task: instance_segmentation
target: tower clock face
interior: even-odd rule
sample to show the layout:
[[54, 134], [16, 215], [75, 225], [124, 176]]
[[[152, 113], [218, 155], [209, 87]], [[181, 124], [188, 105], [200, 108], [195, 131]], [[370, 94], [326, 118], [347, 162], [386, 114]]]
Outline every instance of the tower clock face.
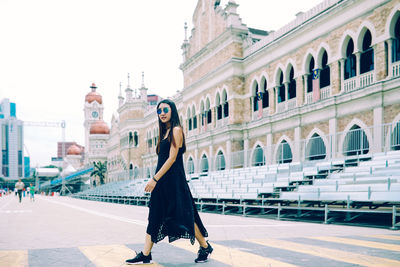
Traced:
[[95, 118], [99, 117], [98, 116], [98, 112], [97, 111], [93, 111], [92, 113], [92, 117]]

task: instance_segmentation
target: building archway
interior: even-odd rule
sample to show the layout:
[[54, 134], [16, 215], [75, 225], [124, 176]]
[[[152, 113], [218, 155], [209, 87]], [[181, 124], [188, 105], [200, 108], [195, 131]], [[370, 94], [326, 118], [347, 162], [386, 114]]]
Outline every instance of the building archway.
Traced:
[[293, 157], [291, 148], [289, 144], [286, 140], [282, 140], [278, 147], [277, 152], [276, 151], [277, 155], [276, 157], [278, 165], [279, 164], [288, 163], [292, 162]]
[[225, 170], [226, 166], [225, 158], [224, 154], [221, 150], [217, 153], [216, 160], [216, 169], [219, 170]]
[[309, 140], [306, 147], [306, 154], [305, 156], [308, 161], [318, 160], [325, 159], [326, 157], [326, 147], [324, 142], [320, 136], [316, 133], [314, 133], [312, 137]]
[[344, 140], [343, 145], [343, 155], [345, 156], [349, 156], [367, 154], [369, 151], [369, 142], [367, 136], [362, 128], [356, 124], [354, 124], [347, 133]]

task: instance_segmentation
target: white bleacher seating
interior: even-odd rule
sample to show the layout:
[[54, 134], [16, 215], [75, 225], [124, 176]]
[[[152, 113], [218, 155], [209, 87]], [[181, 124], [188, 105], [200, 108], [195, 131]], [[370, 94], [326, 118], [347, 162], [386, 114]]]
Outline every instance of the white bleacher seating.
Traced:
[[[250, 199], [261, 198], [261, 195], [276, 196], [281, 200], [296, 201], [348, 201], [400, 201], [400, 151], [392, 151], [366, 155], [355, 159], [362, 159], [346, 165], [344, 159], [328, 159], [324, 160], [278, 164], [226, 170], [207, 173], [200, 173], [188, 175], [189, 185], [194, 197], [200, 199]], [[147, 182], [147, 178], [109, 183], [79, 193], [89, 195], [124, 196], [145, 196], [144, 188]]]

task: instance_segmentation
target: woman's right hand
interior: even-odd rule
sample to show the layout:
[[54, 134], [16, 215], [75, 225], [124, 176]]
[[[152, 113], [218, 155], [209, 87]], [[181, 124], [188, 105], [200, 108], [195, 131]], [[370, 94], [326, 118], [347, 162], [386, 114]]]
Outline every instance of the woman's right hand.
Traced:
[[152, 179], [150, 179], [146, 185], [145, 188], [145, 192], [149, 192], [151, 193], [154, 189], [157, 183]]

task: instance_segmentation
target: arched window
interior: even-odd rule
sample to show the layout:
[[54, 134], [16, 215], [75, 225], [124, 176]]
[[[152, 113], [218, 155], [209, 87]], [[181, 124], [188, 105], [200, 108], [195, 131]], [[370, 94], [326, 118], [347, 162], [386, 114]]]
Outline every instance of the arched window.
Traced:
[[278, 103], [284, 102], [285, 100], [285, 85], [283, 83], [283, 73], [280, 69], [280, 74], [278, 75], [279, 79], [278, 84], [277, 82], [278, 90]]
[[289, 78], [289, 82], [288, 95], [288, 99], [291, 99], [296, 98], [296, 80], [294, 78], [294, 70], [292, 66], [290, 71]]
[[191, 131], [192, 129], [192, 121], [190, 109], [189, 107], [187, 111], [188, 125], [188, 130]]
[[265, 108], [269, 107], [269, 94], [267, 88], [267, 81], [264, 77], [261, 83], [262, 85], [262, 107]]
[[154, 144], [156, 147], [158, 140], [158, 129], [154, 129], [153, 133], [154, 139]]
[[224, 113], [223, 111], [224, 115], [224, 118], [229, 116], [229, 104], [227, 100], [227, 94], [225, 90], [224, 90], [222, 94], [222, 102]]
[[252, 166], [261, 166], [265, 165], [265, 160], [264, 151], [262, 147], [258, 145], [257, 146], [254, 150], [253, 155]]
[[328, 56], [326, 51], [324, 51], [322, 58], [320, 76], [320, 88], [323, 88], [330, 85], [330, 68], [327, 63], [328, 61]]
[[216, 164], [217, 170], [225, 170], [225, 159], [224, 155], [222, 151], [219, 151], [216, 158]]
[[222, 118], [222, 105], [220, 99], [220, 95], [221, 94], [217, 93], [216, 98], [217, 115], [217, 120], [223, 119]]
[[208, 172], [209, 166], [207, 157], [204, 153], [201, 159], [201, 165], [200, 163], [201, 168], [201, 172], [205, 173]]
[[311, 57], [308, 67], [307, 85], [307, 93], [312, 92], [313, 90], [313, 84], [312, 80], [313, 76], [313, 71], [315, 67], [315, 62], [313, 57]]
[[133, 172], [135, 172], [133, 174], [134, 178], [138, 178], [139, 176], [139, 168], [137, 167], [135, 167]]
[[129, 139], [129, 145], [131, 146], [133, 143], [133, 136], [132, 132], [129, 132], [129, 136], [128, 141]]
[[200, 108], [201, 116], [201, 125], [204, 126], [206, 119], [206, 115], [204, 106], [204, 102], [202, 100], [201, 102]]
[[210, 105], [210, 103], [209, 99], [207, 99], [206, 104], [207, 124], [213, 123], [212, 122], [212, 113]]
[[288, 163], [292, 162], [292, 152], [290, 146], [285, 139], [279, 144], [277, 154], [277, 163], [281, 164], [284, 163]]
[[367, 30], [364, 35], [363, 41], [362, 52], [360, 56], [360, 74], [361, 74], [374, 70], [374, 51], [372, 47], [371, 46], [372, 40], [371, 31]]
[[350, 39], [347, 45], [346, 54], [346, 58], [344, 64], [344, 79], [348, 79], [356, 76], [356, 56], [352, 53], [354, 53], [354, 44], [352, 39]]
[[394, 150], [400, 150], [400, 121], [398, 121], [395, 126], [391, 134], [391, 149]]
[[134, 147], [137, 147], [139, 145], [139, 141], [138, 134], [135, 130], [133, 138], [133, 143]]
[[322, 139], [318, 134], [314, 133], [312, 137], [310, 139], [306, 147], [306, 160], [313, 161], [311, 160], [316, 160], [325, 159], [326, 155], [326, 148], [324, 143]]
[[151, 132], [148, 132], [147, 134], [147, 138], [148, 148], [151, 148], [152, 146], [152, 141]]
[[392, 47], [392, 63], [399, 61], [400, 61], [400, 16], [399, 16], [394, 27], [395, 31], [394, 33], [395, 37], [393, 40]]
[[192, 117], [193, 129], [197, 129], [197, 118], [195, 108], [193, 105], [192, 110]]
[[187, 170], [188, 174], [193, 174], [194, 172], [194, 163], [192, 158], [190, 157], [188, 160], [187, 166]]
[[369, 152], [369, 143], [366, 135], [363, 129], [362, 129], [357, 125], [353, 125], [349, 131], [346, 135], [343, 145], [343, 155], [348, 156], [366, 154]]
[[131, 162], [129, 165], [129, 176], [130, 178], [133, 174], [133, 165]]
[[258, 84], [255, 80], [253, 87], [253, 111], [258, 111], [258, 95], [259, 89]]

